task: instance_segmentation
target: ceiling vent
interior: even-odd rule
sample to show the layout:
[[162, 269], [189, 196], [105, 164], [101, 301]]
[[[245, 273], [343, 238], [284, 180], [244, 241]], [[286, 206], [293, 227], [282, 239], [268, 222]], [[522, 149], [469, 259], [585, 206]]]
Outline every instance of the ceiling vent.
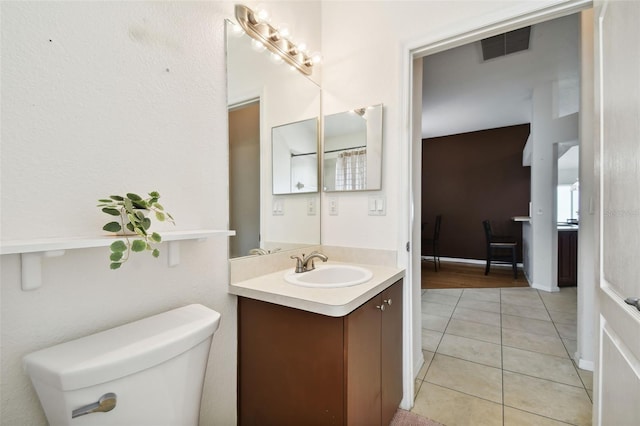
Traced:
[[529, 49], [529, 44], [531, 27], [530, 26], [481, 40], [483, 59], [485, 61], [510, 54]]

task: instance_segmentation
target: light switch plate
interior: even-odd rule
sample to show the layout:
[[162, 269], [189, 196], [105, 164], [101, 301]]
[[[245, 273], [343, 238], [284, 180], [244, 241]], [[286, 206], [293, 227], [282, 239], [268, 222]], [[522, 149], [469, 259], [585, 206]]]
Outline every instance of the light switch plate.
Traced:
[[308, 198], [307, 201], [307, 215], [310, 216], [315, 216], [316, 214], [316, 202], [315, 198]]
[[368, 214], [371, 216], [382, 216], [386, 215], [386, 198], [383, 196], [373, 196], [368, 198]]
[[336, 197], [328, 197], [327, 202], [328, 200], [328, 205], [329, 215], [338, 215], [338, 198]]
[[280, 216], [284, 215], [284, 200], [280, 199], [273, 199], [272, 208], [272, 212], [273, 216]]

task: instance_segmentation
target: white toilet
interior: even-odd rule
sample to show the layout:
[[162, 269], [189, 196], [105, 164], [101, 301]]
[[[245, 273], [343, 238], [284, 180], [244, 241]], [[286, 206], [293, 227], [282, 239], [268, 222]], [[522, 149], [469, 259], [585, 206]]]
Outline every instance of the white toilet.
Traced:
[[24, 366], [31, 378], [50, 425], [84, 425], [189, 426], [198, 424], [203, 383], [212, 337], [219, 325], [220, 313], [195, 303], [99, 333], [32, 353], [24, 357]]

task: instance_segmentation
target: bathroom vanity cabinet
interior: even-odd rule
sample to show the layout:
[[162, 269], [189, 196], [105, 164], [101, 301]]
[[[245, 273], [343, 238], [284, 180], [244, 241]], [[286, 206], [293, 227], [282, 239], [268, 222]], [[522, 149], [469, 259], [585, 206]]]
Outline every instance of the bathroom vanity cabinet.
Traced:
[[396, 411], [402, 397], [402, 280], [401, 279], [344, 317], [333, 317], [243, 297], [238, 297], [238, 425], [388, 425]]

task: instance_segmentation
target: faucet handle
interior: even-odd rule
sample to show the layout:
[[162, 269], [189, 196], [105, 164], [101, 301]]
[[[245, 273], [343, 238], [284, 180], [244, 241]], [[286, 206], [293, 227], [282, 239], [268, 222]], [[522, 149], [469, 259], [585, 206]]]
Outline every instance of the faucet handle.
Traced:
[[[296, 260], [296, 263], [295, 272], [298, 273], [304, 272], [303, 263], [303, 258], [302, 260], [299, 256], [291, 255], [290, 258]], [[304, 254], [302, 256], [304, 259]]]

